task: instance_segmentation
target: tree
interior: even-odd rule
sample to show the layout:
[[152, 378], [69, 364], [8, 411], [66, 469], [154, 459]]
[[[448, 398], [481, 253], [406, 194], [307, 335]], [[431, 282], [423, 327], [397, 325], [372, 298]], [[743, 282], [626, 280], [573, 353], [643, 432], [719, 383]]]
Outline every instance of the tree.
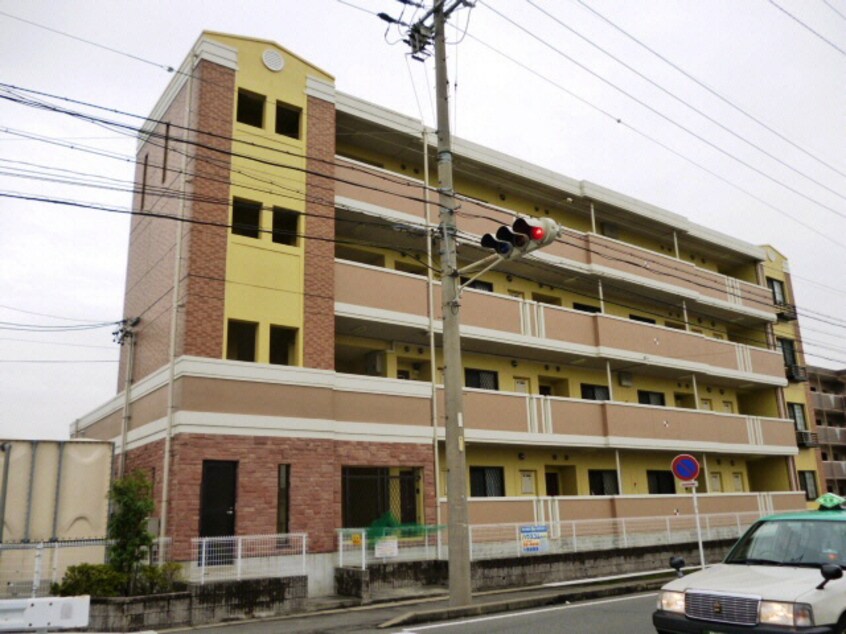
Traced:
[[138, 569], [138, 565], [149, 551], [153, 542], [153, 535], [147, 531], [147, 521], [155, 507], [152, 495], [152, 484], [142, 471], [135, 471], [114, 481], [110, 490], [109, 497], [112, 507], [112, 512], [109, 518], [107, 530], [110, 543], [108, 550], [108, 562], [115, 570], [126, 575], [131, 589], [134, 584]]

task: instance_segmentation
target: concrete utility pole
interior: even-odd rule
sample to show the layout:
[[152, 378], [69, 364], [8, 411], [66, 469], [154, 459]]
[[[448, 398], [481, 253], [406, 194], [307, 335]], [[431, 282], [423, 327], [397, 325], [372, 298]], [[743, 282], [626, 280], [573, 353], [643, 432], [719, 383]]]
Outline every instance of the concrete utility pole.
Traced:
[[[457, 267], [455, 205], [453, 183], [451, 142], [448, 101], [448, 82], [446, 61], [444, 0], [436, 0], [434, 8], [438, 162], [443, 310], [443, 344], [445, 368], [444, 373], [448, 516], [449, 600], [450, 606], [462, 606], [470, 604], [472, 596], [467, 499], [467, 480], [462, 398], [463, 378], [459, 324], [459, 301], [460, 280]], [[452, 9], [461, 3], [456, 1]]]

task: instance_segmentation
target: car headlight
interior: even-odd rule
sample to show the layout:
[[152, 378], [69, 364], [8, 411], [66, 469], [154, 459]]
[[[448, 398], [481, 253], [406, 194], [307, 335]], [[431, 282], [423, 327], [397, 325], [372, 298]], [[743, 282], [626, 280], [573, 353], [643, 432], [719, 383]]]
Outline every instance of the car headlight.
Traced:
[[685, 612], [685, 595], [683, 592], [667, 591], [661, 591], [658, 596], [657, 605], [657, 609], [670, 612], [683, 613]]
[[814, 626], [811, 606], [807, 604], [783, 602], [763, 601], [760, 604], [760, 622], [762, 623], [797, 627], [802, 626]]

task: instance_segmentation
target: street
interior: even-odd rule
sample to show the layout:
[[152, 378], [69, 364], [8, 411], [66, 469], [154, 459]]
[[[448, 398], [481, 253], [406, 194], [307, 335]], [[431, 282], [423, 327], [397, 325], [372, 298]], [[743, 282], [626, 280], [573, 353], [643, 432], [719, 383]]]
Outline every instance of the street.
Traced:
[[381, 624], [409, 612], [430, 609], [427, 604], [393, 604], [386, 606], [340, 610], [328, 613], [193, 629], [192, 633], [225, 634], [266, 634], [280, 632], [295, 634], [350, 632], [365, 634], [415, 634], [419, 633], [446, 634], [455, 632], [463, 634], [482, 633], [486, 634], [526, 632], [541, 634], [548, 632], [560, 632], [576, 634], [655, 634], [651, 624], [651, 616], [655, 603], [655, 592], [645, 594], [629, 595], [528, 610], [502, 613], [464, 619], [392, 628], [379, 628]]

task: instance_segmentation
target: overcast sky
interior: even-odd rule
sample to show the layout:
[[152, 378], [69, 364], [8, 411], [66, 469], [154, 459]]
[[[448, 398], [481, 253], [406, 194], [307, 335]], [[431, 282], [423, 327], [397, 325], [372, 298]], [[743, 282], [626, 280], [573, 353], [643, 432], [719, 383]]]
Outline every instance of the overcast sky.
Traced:
[[[755, 244], [772, 244], [790, 258], [809, 362], [846, 368], [846, 135], [846, 0], [486, 0], [454, 14], [449, 46], [454, 134], [577, 179], [588, 180], [674, 212], [706, 226]], [[0, 438], [67, 438], [69, 424], [115, 395], [118, 350], [106, 323], [121, 319], [129, 220], [124, 214], [21, 200], [19, 195], [66, 199], [127, 210], [132, 201], [125, 189], [133, 174], [135, 139], [89, 123], [0, 99]], [[404, 6], [395, 0], [225, 0], [0, 0], [0, 82], [147, 116], [171, 77], [165, 67], [178, 67], [203, 28], [272, 40], [336, 76], [336, 89], [433, 123], [433, 66], [408, 59], [400, 33], [375, 16], [380, 11], [399, 18]], [[47, 170], [54, 180], [97, 181], [97, 188], [45, 181]]]

